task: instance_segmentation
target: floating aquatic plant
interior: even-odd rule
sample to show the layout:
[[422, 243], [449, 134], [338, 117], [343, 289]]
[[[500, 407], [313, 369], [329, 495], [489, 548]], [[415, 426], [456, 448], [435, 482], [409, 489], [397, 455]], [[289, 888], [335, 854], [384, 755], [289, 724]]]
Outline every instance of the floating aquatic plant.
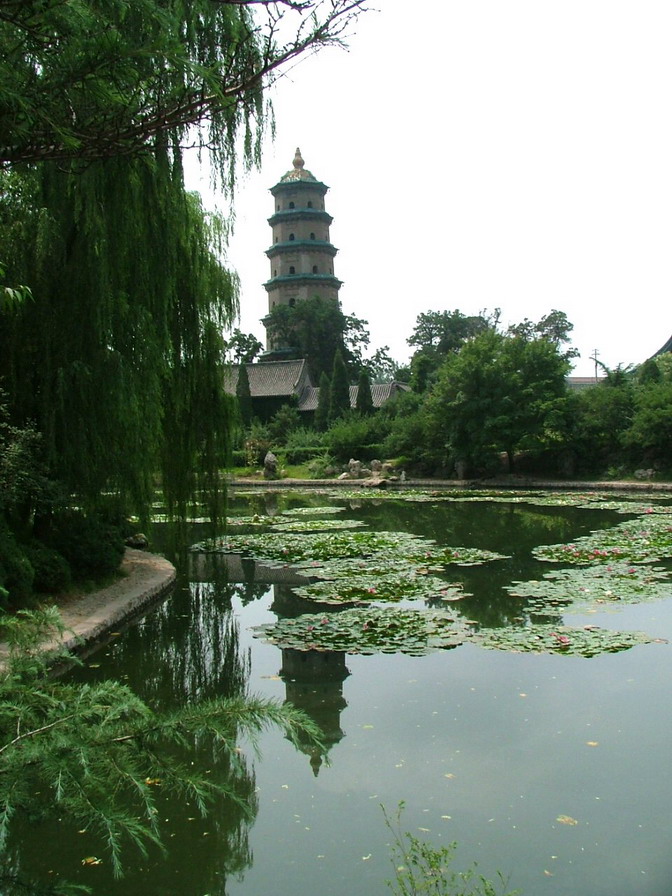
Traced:
[[637, 563], [649, 562], [672, 556], [672, 514], [662, 514], [623, 522], [614, 527], [592, 533], [568, 544], [545, 545], [535, 548], [532, 553], [540, 560], [577, 564], [611, 563], [617, 560], [627, 560]]
[[412, 568], [397, 571], [372, 568], [361, 569], [345, 560], [327, 567], [321, 566], [316, 572], [323, 578], [306, 586], [295, 588], [295, 593], [300, 597], [326, 604], [336, 605], [362, 603], [396, 602], [404, 600], [436, 599], [448, 602], [467, 596], [459, 584], [449, 584], [443, 580]]
[[352, 654], [394, 653], [401, 652], [413, 655], [421, 655], [433, 650], [456, 647], [471, 635], [467, 627], [444, 613], [403, 609], [355, 608], [327, 615], [309, 614], [258, 626], [252, 629], [254, 635], [280, 647], [306, 651], [342, 651]]
[[619, 561], [614, 563], [573, 567], [545, 573], [542, 579], [513, 583], [505, 588], [512, 596], [529, 598], [531, 608], [541, 613], [554, 608], [562, 608], [569, 613], [601, 608], [606, 605], [617, 607], [623, 604], [668, 597], [672, 594], [672, 573], [662, 568], [631, 564]]
[[619, 652], [637, 645], [652, 643], [654, 639], [642, 632], [620, 632], [589, 626], [582, 628], [548, 625], [532, 625], [519, 628], [482, 629], [474, 634], [473, 639], [482, 648], [525, 653], [551, 653], [572, 656], [592, 657], [605, 653]]

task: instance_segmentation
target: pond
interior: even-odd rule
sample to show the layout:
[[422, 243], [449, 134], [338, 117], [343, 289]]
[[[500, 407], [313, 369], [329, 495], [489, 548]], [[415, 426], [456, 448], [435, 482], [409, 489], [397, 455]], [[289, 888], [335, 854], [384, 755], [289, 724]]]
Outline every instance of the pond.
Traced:
[[[131, 684], [151, 705], [165, 709], [207, 696], [251, 692], [289, 701], [309, 714], [322, 729], [325, 749], [297, 749], [275, 729], [262, 734], [260, 758], [243, 742], [238, 768], [223, 768], [206, 744], [191, 758], [217, 777], [228, 776], [235, 798], [216, 802], [205, 820], [194, 806], [158, 794], [167, 853], [125, 854], [126, 877], [115, 881], [101, 846], [65, 822], [16, 825], [9, 854], [15, 868], [50, 881], [60, 876], [88, 885], [96, 896], [210, 896], [293, 895], [314, 890], [352, 896], [388, 892], [385, 881], [395, 876], [383, 809], [393, 816], [403, 800], [402, 828], [438, 846], [457, 841], [457, 868], [473, 865], [487, 878], [502, 872], [510, 888], [550, 896], [662, 896], [672, 891], [670, 835], [672, 716], [670, 705], [672, 614], [672, 510], [664, 500], [545, 494], [378, 494], [257, 491], [232, 496], [228, 544], [205, 543], [204, 528], [194, 523], [176, 551], [172, 527], [158, 524], [155, 539], [179, 566], [180, 582], [170, 598], [145, 617], [112, 636], [74, 675], [84, 680], [113, 676]], [[81, 864], [84, 857], [102, 856], [101, 864]]]

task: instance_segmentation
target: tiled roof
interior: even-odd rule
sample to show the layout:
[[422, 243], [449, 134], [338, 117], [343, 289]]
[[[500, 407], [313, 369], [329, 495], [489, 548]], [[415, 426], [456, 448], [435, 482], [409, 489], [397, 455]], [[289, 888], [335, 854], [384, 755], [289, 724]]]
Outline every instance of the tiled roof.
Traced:
[[583, 376], [568, 376], [565, 381], [568, 387], [574, 389], [580, 389], [596, 385], [603, 381], [606, 377], [599, 377], [591, 376], [587, 377]]
[[[272, 361], [246, 365], [250, 387], [250, 393], [253, 398], [300, 395], [308, 385], [312, 385], [308, 371], [305, 359], [284, 361]], [[225, 386], [227, 392], [235, 394], [239, 373], [239, 366], [233, 366], [226, 371]]]
[[[374, 408], [379, 408], [394, 395], [401, 391], [408, 391], [409, 387], [404, 384], [393, 382], [382, 384], [372, 384], [371, 389], [373, 404]], [[305, 389], [300, 399], [298, 407], [300, 412], [316, 411], [319, 399], [319, 387], [310, 386]], [[357, 400], [358, 386], [354, 385], [349, 387], [350, 402], [351, 408], [355, 408]]]
[[672, 352], [672, 337], [670, 337], [664, 345], [655, 353], [653, 357], [655, 357], [665, 353]]

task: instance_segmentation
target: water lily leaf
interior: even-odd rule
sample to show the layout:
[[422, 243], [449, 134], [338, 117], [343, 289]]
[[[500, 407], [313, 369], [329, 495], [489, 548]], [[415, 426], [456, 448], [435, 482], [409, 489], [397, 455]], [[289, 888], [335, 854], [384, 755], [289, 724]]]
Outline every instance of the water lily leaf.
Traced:
[[432, 650], [456, 647], [471, 635], [466, 627], [446, 614], [436, 612], [391, 608], [353, 608], [326, 616], [309, 614], [258, 626], [252, 629], [254, 636], [271, 641], [283, 648], [290, 647], [300, 650], [331, 651], [343, 651], [347, 653], [378, 652], [401, 652], [419, 655]]
[[535, 613], [546, 614], [554, 609], [561, 609], [568, 612], [584, 612], [591, 609], [617, 608], [626, 604], [668, 597], [672, 591], [672, 572], [661, 567], [631, 564], [620, 560], [607, 564], [602, 563], [590, 566], [577, 566], [545, 573], [541, 580], [532, 580], [524, 582], [514, 582], [505, 588], [512, 596], [529, 598], [528, 609]]
[[575, 656], [591, 657], [610, 652], [619, 652], [637, 645], [652, 643], [653, 639], [642, 632], [621, 632], [603, 629], [593, 626], [586, 628], [571, 628], [563, 626], [555, 626], [550, 625], [531, 625], [518, 628], [482, 629], [474, 633], [473, 641], [486, 649], [494, 649], [528, 653], [552, 653]]
[[532, 553], [540, 560], [576, 564], [612, 563], [619, 560], [634, 563], [645, 563], [672, 556], [672, 514], [667, 513], [626, 521], [614, 527], [589, 534], [569, 544], [546, 545], [535, 548]]
[[575, 826], [580, 823], [574, 818], [565, 814], [557, 815], [556, 821], [560, 822], [559, 823], [571, 826]]

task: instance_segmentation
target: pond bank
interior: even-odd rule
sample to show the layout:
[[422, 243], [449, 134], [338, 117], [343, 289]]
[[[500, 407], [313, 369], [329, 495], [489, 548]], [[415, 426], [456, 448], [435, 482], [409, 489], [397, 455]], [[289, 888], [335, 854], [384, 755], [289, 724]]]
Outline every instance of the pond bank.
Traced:
[[[543, 480], [522, 476], [512, 475], [483, 480], [448, 480], [407, 478], [404, 482], [381, 480], [389, 483], [383, 487], [401, 491], [410, 489], [445, 490], [534, 490], [612, 492], [672, 493], [672, 482], [640, 481], [574, 481]], [[370, 480], [361, 480], [317, 479], [313, 480], [288, 478], [273, 480], [266, 480], [262, 478], [238, 477], [228, 480], [231, 487], [287, 488], [353, 488], [370, 486]]]
[[[102, 637], [116, 626], [165, 594], [172, 586], [176, 576], [175, 567], [163, 557], [127, 547], [120, 569], [121, 577], [109, 586], [82, 596], [68, 599], [58, 606], [66, 629], [65, 646], [74, 651]], [[6, 644], [0, 644], [0, 668], [8, 652]], [[45, 652], [56, 647], [56, 641], [43, 644]]]

